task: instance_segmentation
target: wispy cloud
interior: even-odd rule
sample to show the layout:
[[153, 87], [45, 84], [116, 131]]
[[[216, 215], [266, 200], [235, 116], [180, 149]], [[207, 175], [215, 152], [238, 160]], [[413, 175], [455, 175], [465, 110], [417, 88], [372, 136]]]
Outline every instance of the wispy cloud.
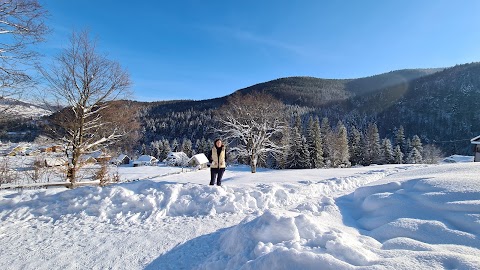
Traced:
[[306, 51], [304, 47], [294, 44], [269, 37], [260, 35], [253, 32], [235, 28], [223, 26], [202, 26], [201, 29], [217, 36], [220, 35], [224, 37], [228, 37], [233, 38], [240, 41], [280, 49], [289, 52], [293, 54], [302, 56], [306, 56]]

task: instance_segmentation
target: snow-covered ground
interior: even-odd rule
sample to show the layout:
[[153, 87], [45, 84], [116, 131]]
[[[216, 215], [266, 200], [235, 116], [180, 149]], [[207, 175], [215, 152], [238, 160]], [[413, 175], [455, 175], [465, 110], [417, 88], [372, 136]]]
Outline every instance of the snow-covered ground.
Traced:
[[252, 175], [246, 167], [228, 167], [222, 187], [208, 186], [209, 170], [195, 172], [167, 171], [162, 167], [120, 168], [119, 174], [131, 180], [142, 180], [103, 187], [83, 187], [72, 190], [60, 189], [12, 191], [0, 191], [0, 269], [480, 269], [480, 164], [471, 162], [439, 165], [389, 165], [342, 169], [292, 170], [261, 170]]

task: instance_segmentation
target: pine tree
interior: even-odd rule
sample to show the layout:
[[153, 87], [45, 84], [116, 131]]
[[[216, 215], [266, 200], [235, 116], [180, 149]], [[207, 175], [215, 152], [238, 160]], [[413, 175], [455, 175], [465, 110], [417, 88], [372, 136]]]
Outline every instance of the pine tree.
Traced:
[[402, 153], [406, 153], [406, 144], [404, 128], [402, 125], [396, 130], [395, 137], [395, 146], [400, 146]]
[[192, 143], [190, 139], [184, 139], [182, 143], [182, 147], [181, 147], [183, 152], [189, 157], [193, 156], [192, 155], [193, 150], [192, 149]]
[[173, 152], [178, 152], [179, 150], [179, 144], [176, 138], [175, 138], [172, 143], [171, 148]]
[[346, 127], [345, 127], [341, 121], [339, 121], [337, 125], [337, 131], [335, 139], [334, 148], [335, 149], [334, 153], [333, 166], [336, 167], [349, 167], [351, 164], [349, 160], [350, 158], [348, 142], [348, 136]]
[[394, 163], [397, 164], [402, 164], [403, 162], [403, 154], [401, 150], [400, 145], [397, 145], [394, 150]]
[[210, 149], [209, 145], [204, 137], [202, 137], [202, 138], [197, 144], [197, 153], [204, 153], [206, 156], [209, 153]]
[[407, 162], [413, 164], [419, 164], [423, 163], [422, 157], [420, 152], [416, 149], [418, 148], [412, 148], [412, 150], [409, 155], [407, 159]]
[[362, 135], [360, 131], [354, 126], [352, 126], [349, 141], [350, 152], [351, 156], [350, 160], [353, 165], [358, 165], [363, 163], [362, 139]]
[[421, 140], [418, 135], [414, 135], [411, 141], [411, 146], [412, 148], [416, 148], [420, 153], [421, 155], [423, 152], [423, 148]]
[[411, 163], [415, 164], [422, 163], [423, 161], [423, 156], [422, 158], [423, 151], [423, 147], [421, 141], [421, 140], [418, 135], [414, 135], [412, 139], [409, 144], [410, 145], [409, 150], [410, 148], [409, 153], [407, 159], [407, 163]]
[[306, 139], [303, 135], [302, 138], [302, 143], [300, 148], [299, 146], [299, 152], [300, 150], [299, 157], [300, 157], [299, 164], [301, 169], [307, 169], [311, 168], [310, 155], [310, 151], [309, 153], [307, 142], [306, 144]]
[[390, 139], [386, 138], [382, 140], [382, 153], [383, 161], [382, 159], [383, 164], [390, 164], [394, 162], [394, 155], [392, 145]]
[[171, 151], [170, 145], [168, 141], [169, 140], [164, 139], [162, 142], [162, 146], [161, 150], [159, 154], [159, 160], [162, 161], [166, 159], [168, 155]]
[[321, 138], [323, 145], [323, 160], [324, 162], [328, 167], [330, 163], [331, 164], [330, 156], [331, 139], [332, 135], [330, 124], [328, 118], [324, 117], [321, 124], [320, 130]]
[[291, 130], [289, 126], [285, 126], [283, 132], [281, 142], [282, 147], [282, 151], [281, 152], [276, 154], [275, 156], [277, 168], [281, 169], [285, 169], [288, 168], [289, 164], [288, 160], [290, 152], [291, 132]]
[[303, 155], [302, 157], [303, 146], [303, 142], [302, 137], [297, 127], [293, 127], [291, 134], [290, 146], [287, 163], [287, 167], [291, 169], [299, 169], [303, 168], [304, 164]]
[[309, 130], [309, 136], [310, 140], [309, 145], [311, 167], [314, 168], [320, 168], [324, 166], [323, 157], [323, 145], [321, 136], [320, 129], [319, 119], [317, 117], [314, 122], [313, 120], [312, 126]]
[[377, 125], [374, 123], [372, 123], [368, 125], [367, 132], [365, 138], [365, 146], [364, 153], [366, 165], [369, 165], [374, 163], [378, 164], [381, 160], [380, 141]]

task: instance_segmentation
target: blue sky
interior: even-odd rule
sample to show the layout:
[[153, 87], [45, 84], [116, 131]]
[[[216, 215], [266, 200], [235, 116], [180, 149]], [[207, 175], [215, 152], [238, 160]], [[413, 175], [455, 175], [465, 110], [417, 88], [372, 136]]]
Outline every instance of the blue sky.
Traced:
[[109, 58], [117, 61], [130, 72], [133, 83], [134, 99], [144, 101], [179, 99], [205, 99], [223, 96], [250, 85], [282, 77], [293, 76], [312, 76], [322, 78], [353, 78], [369, 76], [394, 70], [409, 68], [449, 67], [458, 64], [480, 61], [480, 1], [472, 0], [449, 1], [445, 0], [351, 1], [322, 1], [318, 0], [292, 1], [272, 0], [242, 1], [185, 1], [45, 0], [41, 2], [50, 13], [48, 22], [53, 31], [41, 49], [47, 58], [57, 53], [67, 43], [72, 30], [88, 29], [98, 40], [99, 50], [108, 54]]

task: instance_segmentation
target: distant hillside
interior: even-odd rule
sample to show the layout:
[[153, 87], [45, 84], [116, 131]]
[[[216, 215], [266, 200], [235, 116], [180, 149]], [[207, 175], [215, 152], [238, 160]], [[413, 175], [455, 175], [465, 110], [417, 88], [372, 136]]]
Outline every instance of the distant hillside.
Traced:
[[34, 118], [38, 118], [52, 114], [52, 111], [41, 107], [37, 105], [30, 103], [17, 100], [7, 98], [5, 99], [0, 99], [0, 111], [4, 114], [9, 118], [28, 118], [26, 119]]
[[[312, 113], [303, 116], [305, 121], [309, 115], [329, 118], [334, 125], [339, 119], [349, 126], [353, 124], [360, 128], [369, 122], [377, 122], [382, 137], [393, 137], [393, 131], [402, 124], [405, 128], [407, 136], [420, 135], [425, 142], [437, 143], [448, 153], [469, 153], [470, 145], [465, 139], [480, 133], [480, 117], [475, 108], [480, 108], [479, 100], [480, 82], [480, 63], [472, 63], [444, 69], [410, 69], [394, 71], [364, 78], [339, 80], [308, 77], [294, 77], [282, 78], [258, 84], [236, 91], [241, 93], [266, 92], [288, 104], [308, 108]], [[143, 117], [145, 129], [144, 144], [164, 138], [171, 139], [190, 138], [193, 142], [204, 137], [212, 137], [211, 130], [213, 111], [226, 101], [227, 96], [215, 99], [199, 101], [175, 101], [150, 103], [148, 111]], [[456, 143], [450, 141], [464, 140]]]
[[[362, 129], [370, 122], [377, 122], [381, 137], [393, 138], [393, 131], [401, 125], [405, 127], [407, 138], [418, 134], [425, 143], [434, 143], [442, 147], [446, 154], [471, 154], [471, 148], [468, 139], [480, 134], [480, 63], [471, 63], [443, 69], [410, 69], [394, 71], [364, 78], [350, 79], [323, 79], [311, 77], [288, 77], [261, 83], [236, 91], [241, 93], [264, 92], [271, 94], [301, 114], [305, 123], [309, 116], [328, 117], [333, 126], [341, 119], [349, 129], [352, 125]], [[212, 139], [213, 113], [226, 101], [229, 96], [206, 100], [177, 100], [153, 102], [134, 102], [142, 124], [140, 143], [136, 148], [148, 147], [152, 142], [166, 139], [170, 141], [188, 139], [195, 143], [203, 138]], [[28, 126], [16, 126], [15, 131], [19, 132], [23, 129], [34, 130], [30, 121]], [[4, 132], [12, 131], [11, 127], [4, 127]], [[28, 112], [26, 105], [20, 111]]]

